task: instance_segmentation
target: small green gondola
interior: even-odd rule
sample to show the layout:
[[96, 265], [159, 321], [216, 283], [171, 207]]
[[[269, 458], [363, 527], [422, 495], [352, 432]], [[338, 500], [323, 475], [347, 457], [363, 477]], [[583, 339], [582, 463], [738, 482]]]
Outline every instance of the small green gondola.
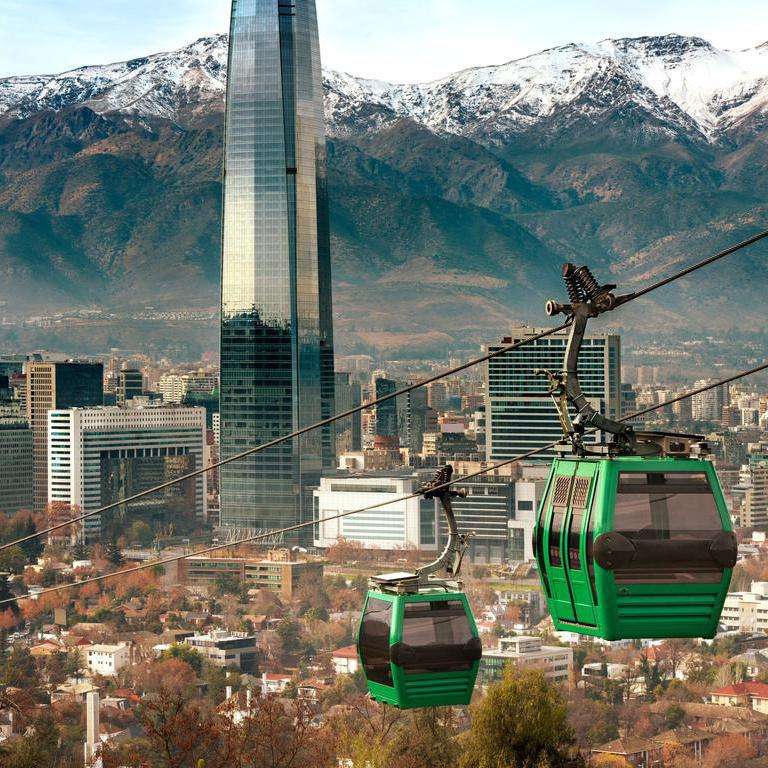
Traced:
[[444, 568], [453, 579], [458, 575], [468, 536], [459, 534], [450, 500], [463, 492], [449, 489], [452, 467], [448, 466], [438, 471], [433, 481], [422, 489], [425, 498], [439, 498], [448, 521], [448, 541], [443, 552], [436, 561], [412, 573], [392, 573], [374, 577], [367, 595], [358, 632], [357, 647], [371, 698], [402, 709], [470, 704], [483, 650], [469, 604], [459, 582], [435, 578], [433, 574]]
[[[537, 515], [534, 548], [541, 580], [555, 628], [608, 639], [692, 637], [714, 637], [737, 556], [737, 544], [713, 464], [704, 458], [708, 450], [701, 436], [659, 432], [637, 432], [625, 421], [616, 421], [599, 414], [582, 391], [578, 378], [578, 359], [588, 320], [621, 305], [633, 296], [614, 296], [614, 285], [600, 285], [586, 266], [565, 265], [563, 272], [571, 304], [546, 303], [548, 315], [567, 314], [571, 327], [563, 372], [540, 371], [550, 379], [549, 391], [557, 410], [565, 439], [557, 447], [545, 495]], [[583, 439], [588, 429], [614, 436], [610, 444], [587, 444]]]
[[466, 596], [462, 593], [427, 587], [410, 594], [394, 594], [380, 588], [369, 589], [359, 631], [358, 646], [370, 694], [375, 700], [403, 709], [410, 708], [469, 704], [477, 675], [482, 648]]

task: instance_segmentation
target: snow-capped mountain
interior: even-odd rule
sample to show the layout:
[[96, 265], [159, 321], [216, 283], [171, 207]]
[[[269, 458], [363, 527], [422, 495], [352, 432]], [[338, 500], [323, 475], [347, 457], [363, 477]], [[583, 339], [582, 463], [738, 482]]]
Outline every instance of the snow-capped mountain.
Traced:
[[136, 115], [174, 118], [185, 107], [193, 110], [210, 108], [211, 102], [221, 105], [225, 90], [228, 40], [226, 34], [202, 38], [178, 50], [107, 65], [87, 66], [59, 74], [0, 79], [0, 115], [6, 114], [22, 119], [42, 110], [58, 110], [77, 104], [85, 105], [100, 113], [117, 111]]
[[472, 68], [432, 82], [413, 85], [395, 85], [332, 72], [326, 74], [327, 108], [331, 124], [365, 120], [384, 121], [388, 116], [409, 117], [433, 129], [462, 134], [524, 132], [572, 108], [592, 117], [606, 109], [633, 103], [661, 121], [686, 130], [694, 129], [709, 140], [752, 115], [768, 113], [768, 43], [753, 49], [730, 51], [718, 49], [700, 38], [669, 36], [606, 40], [594, 45], [573, 44], [547, 50], [500, 65]]
[[[700, 38], [669, 35], [665, 36], [605, 40], [593, 45], [571, 44], [544, 51], [500, 65], [471, 68], [428, 83], [403, 85], [356, 77], [346, 73], [325, 71], [326, 111], [331, 132], [367, 131], [405, 116], [433, 130], [496, 140], [509, 135], [522, 134], [557, 120], [597, 119], [608, 110], [635, 106], [659, 124], [659, 130], [691, 133], [711, 141], [750, 118], [768, 116], [768, 43], [755, 48], [735, 51], [718, 49]], [[221, 109], [226, 77], [227, 35], [206, 37], [178, 50], [105, 66], [90, 66], [51, 76], [12, 77], [0, 80], [0, 113], [23, 119], [38, 111], [83, 104], [99, 113], [116, 112], [176, 119], [182, 112]]]

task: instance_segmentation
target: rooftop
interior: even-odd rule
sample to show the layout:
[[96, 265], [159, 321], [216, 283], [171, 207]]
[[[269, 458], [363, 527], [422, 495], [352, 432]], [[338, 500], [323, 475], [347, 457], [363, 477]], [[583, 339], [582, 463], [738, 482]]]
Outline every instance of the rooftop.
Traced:
[[768, 699], [768, 684], [757, 682], [741, 682], [722, 687], [711, 691], [710, 695], [715, 696], [750, 696], [764, 699]]

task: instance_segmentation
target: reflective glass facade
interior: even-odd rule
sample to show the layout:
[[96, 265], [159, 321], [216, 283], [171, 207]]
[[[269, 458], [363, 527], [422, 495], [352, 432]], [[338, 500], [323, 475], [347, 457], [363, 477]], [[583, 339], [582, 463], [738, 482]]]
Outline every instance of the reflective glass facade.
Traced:
[[[330, 257], [322, 81], [314, 0], [233, 0], [226, 110], [222, 290], [221, 367], [221, 454], [224, 459], [334, 413], [334, 389]], [[221, 473], [221, 522], [224, 526], [255, 529], [272, 528], [312, 518], [311, 497], [304, 490], [318, 482], [322, 468], [334, 465], [334, 430], [331, 426], [225, 466]]]
[[[548, 380], [534, 374], [535, 369], [563, 370], [568, 331], [564, 331], [541, 339], [489, 360], [486, 366], [486, 452], [488, 461], [495, 462], [509, 459], [562, 438], [562, 431], [555, 406], [548, 394]], [[620, 337], [612, 334], [594, 334], [584, 338], [578, 365], [579, 379], [584, 392], [595, 409], [612, 419], [620, 419]], [[538, 333], [537, 329], [517, 328], [504, 340], [504, 344], [516, 343]], [[555, 451], [547, 451], [529, 460], [550, 460]], [[585, 442], [599, 442], [601, 435], [585, 435]], [[499, 350], [500, 345], [490, 345], [489, 351]]]

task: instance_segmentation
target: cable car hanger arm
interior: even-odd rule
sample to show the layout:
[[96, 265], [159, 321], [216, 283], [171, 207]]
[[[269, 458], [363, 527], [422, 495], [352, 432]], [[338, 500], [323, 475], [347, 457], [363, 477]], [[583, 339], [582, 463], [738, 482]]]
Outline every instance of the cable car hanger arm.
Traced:
[[[552, 316], [562, 313], [568, 317], [570, 331], [565, 354], [565, 369], [560, 372], [536, 370], [535, 374], [548, 376], [550, 383], [549, 392], [556, 406], [565, 437], [581, 456], [588, 452], [583, 443], [582, 437], [586, 429], [593, 428], [614, 435], [618, 449], [622, 452], [633, 451], [636, 441], [634, 431], [631, 425], [613, 420], [602, 415], [592, 406], [582, 389], [578, 376], [578, 360], [589, 319], [610, 311], [634, 298], [634, 294], [616, 296], [613, 291], [617, 287], [612, 284], [600, 285], [588, 267], [584, 265], [578, 267], [566, 262], [562, 272], [570, 300], [568, 305], [549, 300], [546, 305], [547, 315]], [[571, 419], [569, 405], [577, 412], [575, 418]]]
[[432, 481], [424, 486], [420, 490], [425, 499], [439, 499], [448, 524], [448, 537], [444, 550], [436, 560], [416, 570], [420, 582], [426, 582], [430, 575], [444, 571], [451, 577], [457, 577], [460, 571], [461, 565], [472, 533], [460, 533], [452, 506], [451, 498], [467, 496], [466, 489], [453, 489], [449, 484], [454, 470], [450, 464], [438, 470]]

